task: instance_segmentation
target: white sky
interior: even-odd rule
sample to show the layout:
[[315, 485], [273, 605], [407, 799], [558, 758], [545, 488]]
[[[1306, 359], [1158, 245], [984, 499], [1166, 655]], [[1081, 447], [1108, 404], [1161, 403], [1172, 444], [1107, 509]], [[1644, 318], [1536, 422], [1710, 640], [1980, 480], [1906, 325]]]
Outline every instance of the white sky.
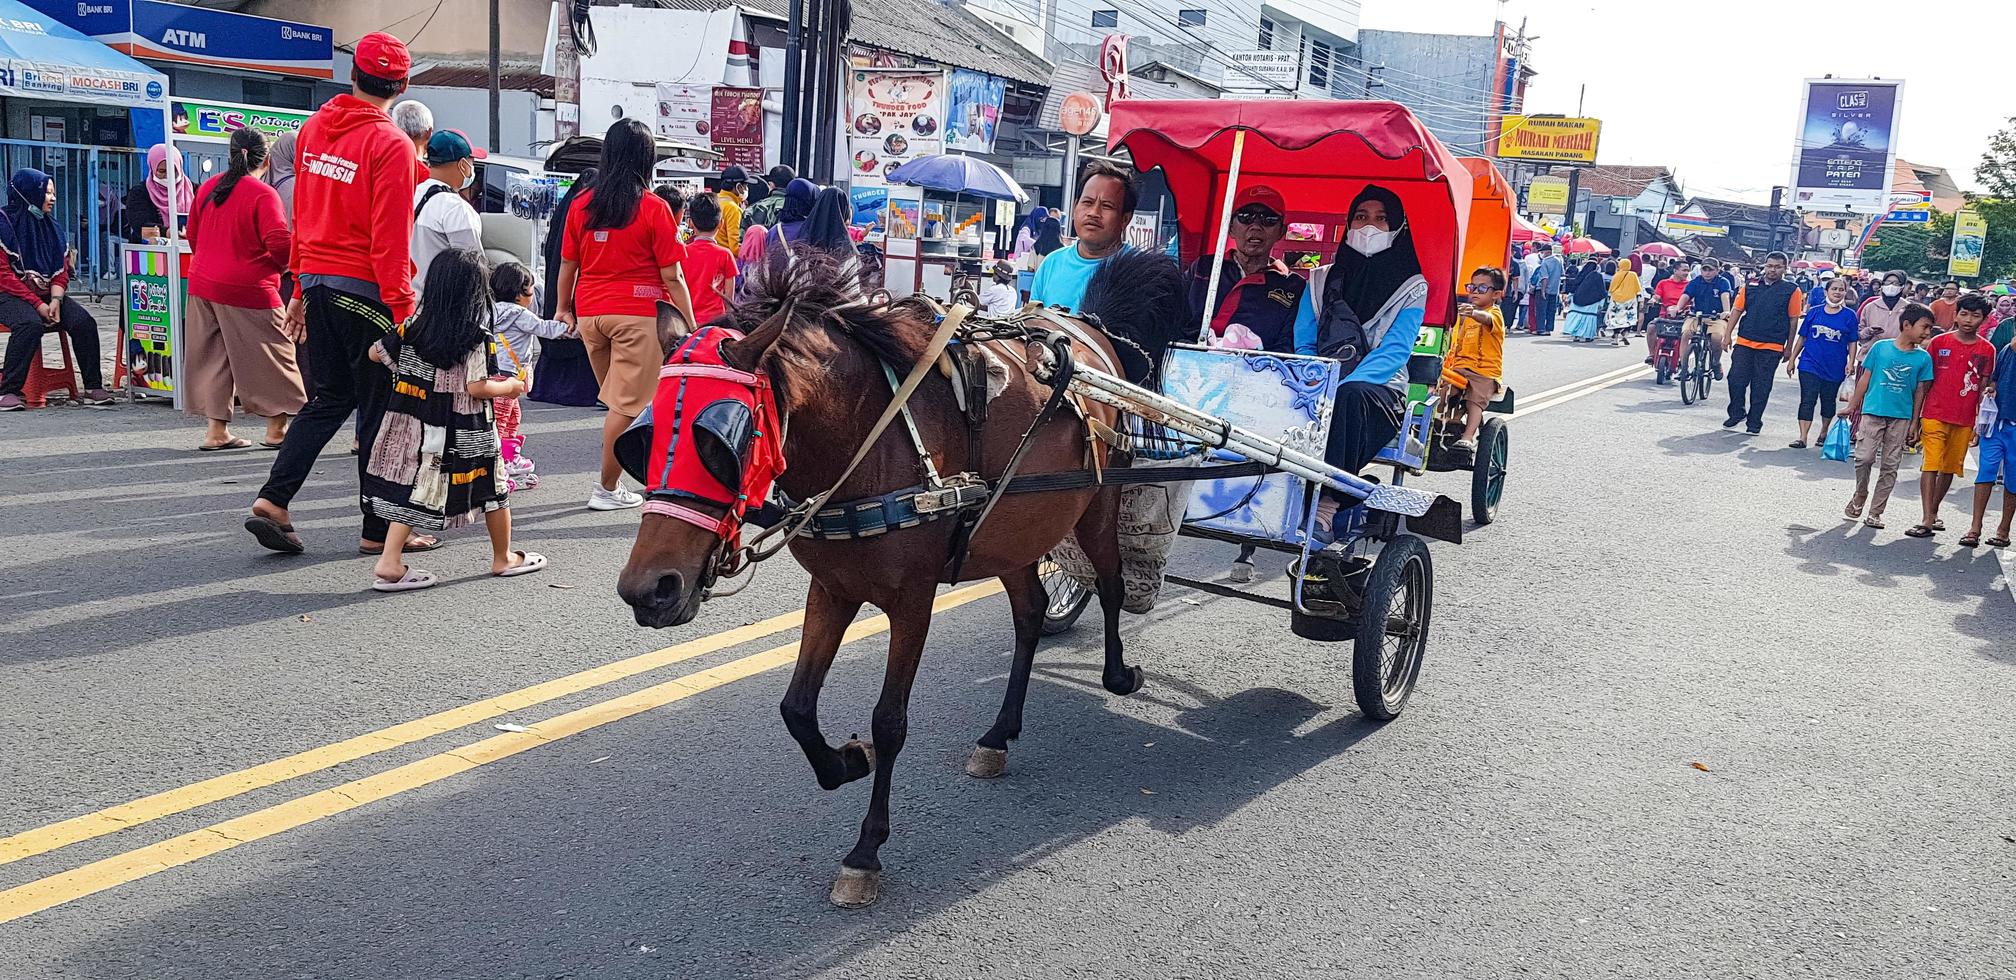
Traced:
[[[1574, 115], [1579, 89], [1588, 84], [1584, 114], [1604, 120], [1598, 163], [1672, 167], [1688, 191], [1765, 203], [1772, 187], [1789, 181], [1802, 79], [1826, 75], [1904, 79], [1899, 155], [1916, 163], [1946, 167], [1963, 189], [1979, 189], [1972, 176], [1990, 135], [2016, 113], [2016, 86], [2008, 83], [2009, 50], [2016, 41], [2016, 0], [1803, 0], [1683, 0], [1677, 3], [1592, 3], [1587, 0], [1507, 0], [1502, 16], [1513, 31], [1525, 17], [1537, 75], [1527, 90], [1526, 111]], [[1487, 33], [1500, 14], [1498, 0], [1364, 0], [1361, 27], [1439, 33]]]

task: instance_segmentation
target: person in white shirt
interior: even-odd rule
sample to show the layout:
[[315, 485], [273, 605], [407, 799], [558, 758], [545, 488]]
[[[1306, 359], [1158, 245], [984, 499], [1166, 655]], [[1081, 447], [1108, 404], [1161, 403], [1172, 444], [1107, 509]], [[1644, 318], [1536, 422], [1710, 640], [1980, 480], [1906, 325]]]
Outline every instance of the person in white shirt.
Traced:
[[481, 222], [477, 211], [458, 193], [473, 183], [475, 171], [472, 147], [462, 135], [453, 131], [443, 130], [434, 133], [427, 142], [427, 161], [431, 176], [415, 188], [411, 256], [416, 268], [414, 290], [420, 291], [429, 267], [436, 256], [447, 250], [481, 250]]
[[1012, 313], [1022, 305], [1016, 285], [1018, 275], [1013, 263], [1008, 261], [999, 261], [994, 265], [991, 282], [983, 288], [981, 299], [985, 312], [1000, 315]]

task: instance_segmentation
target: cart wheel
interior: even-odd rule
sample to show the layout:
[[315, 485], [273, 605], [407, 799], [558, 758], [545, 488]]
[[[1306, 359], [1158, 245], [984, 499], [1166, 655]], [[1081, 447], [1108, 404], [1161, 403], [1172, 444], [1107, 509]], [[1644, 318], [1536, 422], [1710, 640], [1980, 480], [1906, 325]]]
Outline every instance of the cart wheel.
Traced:
[[1047, 559], [1039, 564], [1039, 575], [1048, 597], [1041, 633], [1046, 636], [1059, 634], [1071, 628], [1094, 597], [1094, 593], [1066, 574], [1058, 564]]
[[1666, 357], [1661, 354], [1654, 357], [1655, 377], [1655, 385], [1664, 387], [1671, 379], [1671, 374], [1669, 370]]
[[1471, 512], [1473, 521], [1480, 526], [1492, 523], [1502, 495], [1509, 459], [1509, 430], [1503, 419], [1493, 418], [1487, 420], [1479, 431], [1476, 454], [1472, 467], [1472, 483]]
[[1423, 539], [1403, 532], [1384, 546], [1369, 574], [1358, 619], [1353, 662], [1353, 690], [1362, 714], [1381, 722], [1396, 717], [1412, 691], [1422, 663], [1432, 611], [1432, 561]]

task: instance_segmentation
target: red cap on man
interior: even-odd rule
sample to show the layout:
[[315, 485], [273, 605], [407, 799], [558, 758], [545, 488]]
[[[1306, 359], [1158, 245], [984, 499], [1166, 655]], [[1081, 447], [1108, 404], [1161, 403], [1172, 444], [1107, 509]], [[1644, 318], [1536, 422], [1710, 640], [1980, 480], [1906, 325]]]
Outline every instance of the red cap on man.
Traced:
[[1276, 215], [1285, 218], [1286, 214], [1285, 200], [1279, 192], [1265, 185], [1250, 185], [1241, 189], [1235, 198], [1233, 212], [1236, 213], [1249, 205], [1257, 204], [1271, 211]]
[[354, 63], [357, 70], [372, 76], [391, 81], [403, 80], [408, 76], [412, 64], [410, 53], [405, 44], [391, 34], [380, 32], [374, 32], [359, 38], [354, 47]]

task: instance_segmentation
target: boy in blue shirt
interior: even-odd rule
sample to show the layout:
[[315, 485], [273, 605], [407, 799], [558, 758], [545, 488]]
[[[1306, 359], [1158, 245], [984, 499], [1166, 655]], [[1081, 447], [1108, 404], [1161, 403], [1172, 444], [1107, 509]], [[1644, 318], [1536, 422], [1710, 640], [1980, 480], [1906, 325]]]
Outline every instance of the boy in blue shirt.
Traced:
[[1128, 173], [1102, 161], [1095, 161], [1084, 169], [1079, 196], [1072, 209], [1073, 232], [1079, 237], [1072, 247], [1051, 252], [1038, 268], [1031, 286], [1030, 299], [1047, 306], [1059, 306], [1078, 314], [1089, 282], [1105, 259], [1122, 251], [1125, 233], [1138, 200], [1138, 190]]
[[[1862, 363], [1847, 411], [1857, 427], [1853, 456], [1856, 470], [1856, 488], [1843, 516], [1850, 521], [1860, 518], [1865, 526], [1881, 530], [1884, 526], [1881, 517], [1890, 496], [1910, 436], [1917, 431], [1920, 413], [1934, 376], [1933, 358], [1920, 345], [1934, 327], [1934, 313], [1924, 304], [1910, 303], [1902, 310], [1898, 337], [1873, 343]], [[1871, 470], [1879, 471], [1872, 498], [1869, 487]], [[1867, 518], [1862, 517], [1865, 501], [1868, 506]]]
[[1784, 356], [1786, 375], [1797, 377], [1800, 383], [1798, 414], [1799, 436], [1789, 447], [1796, 449], [1807, 449], [1816, 407], [1821, 418], [1820, 438], [1811, 441], [1823, 442], [1834, 417], [1838, 391], [1844, 380], [1851, 346], [1859, 334], [1858, 315], [1849, 303], [1850, 292], [1846, 280], [1837, 278], [1829, 281], [1820, 294], [1820, 301], [1807, 309], [1793, 341]]
[[2009, 547], [2011, 543], [2012, 517], [2016, 517], [2016, 339], [1998, 350], [1994, 379], [1987, 389], [1987, 395], [1996, 408], [1996, 421], [1986, 428], [1977, 427], [1979, 442], [1979, 465], [1974, 491], [1971, 529], [1957, 542], [1964, 547], [1974, 547], [1979, 544], [1988, 505], [1999, 477], [2003, 485], [2003, 508], [1997, 532], [1987, 543], [1992, 547]]

